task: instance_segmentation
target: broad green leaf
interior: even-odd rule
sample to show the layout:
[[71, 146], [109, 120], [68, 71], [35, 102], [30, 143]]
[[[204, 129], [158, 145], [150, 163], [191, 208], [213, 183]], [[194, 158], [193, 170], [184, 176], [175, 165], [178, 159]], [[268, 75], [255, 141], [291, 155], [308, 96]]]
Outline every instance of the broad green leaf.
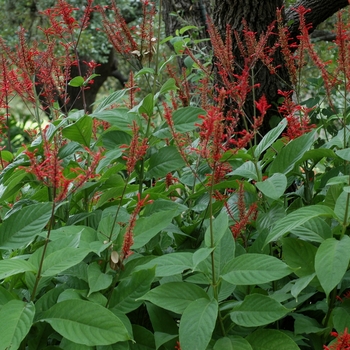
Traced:
[[130, 338], [128, 332], [123, 324], [118, 317], [114, 315], [111, 311], [98, 304], [82, 300], [74, 299], [76, 300], [66, 300], [58, 303], [43, 313], [38, 321], [44, 321], [49, 323], [53, 328], [57, 332], [69, 340], [77, 343], [91, 346], [102, 345], [107, 345], [131, 339]]
[[8, 259], [0, 260], [0, 280], [16, 274], [21, 273], [28, 271], [35, 272], [36, 270], [35, 266], [28, 262], [29, 261], [19, 259], [17, 258], [10, 258], [12, 259]]
[[339, 195], [339, 196], [336, 201], [335, 208], [334, 206], [334, 211], [340, 222], [344, 222], [348, 223], [349, 222], [350, 214], [350, 194], [344, 191]]
[[26, 303], [22, 301], [16, 300], [11, 300], [0, 309], [0, 320], [2, 320], [0, 330], [0, 350], [15, 349], [19, 349], [22, 341], [25, 337], [29, 331], [32, 325], [35, 313], [35, 308], [33, 303]]
[[299, 277], [307, 276], [315, 272], [314, 263], [316, 253], [317, 249], [314, 245], [305, 241], [294, 238], [288, 237], [282, 239], [283, 255], [283, 259], [291, 268], [295, 269], [294, 273]]
[[302, 239], [302, 240], [314, 242], [321, 243], [326, 239], [332, 237], [331, 227], [327, 222], [320, 217], [315, 217], [306, 222], [302, 225], [291, 230], [291, 234], [292, 233]]
[[21, 210], [14, 213], [9, 217], [5, 219], [0, 227], [0, 249], [15, 249], [24, 247], [33, 241], [33, 240], [45, 226], [50, 218], [52, 213], [52, 203], [38, 203], [22, 208]]
[[258, 177], [257, 170], [253, 162], [252, 161], [248, 161], [244, 163], [238, 168], [226, 175], [233, 175], [243, 177], [247, 179], [251, 179], [257, 181], [258, 181]]
[[268, 132], [259, 143], [254, 152], [254, 157], [259, 158], [263, 152], [273, 144], [273, 143], [279, 136], [285, 128], [287, 124], [287, 120], [283, 119], [276, 127]]
[[193, 270], [195, 270], [198, 264], [205, 260], [212, 252], [215, 248], [200, 248], [195, 251], [193, 255]]
[[218, 339], [215, 344], [213, 348], [213, 350], [238, 350], [236, 349], [243, 350], [254, 350], [246, 339], [240, 336], [228, 336], [230, 337], [226, 337]]
[[90, 142], [92, 134], [92, 126], [93, 122], [91, 117], [87, 115], [84, 115], [83, 117], [79, 119], [74, 123], [62, 129], [62, 135], [68, 139], [72, 141], [78, 142], [80, 144], [86, 147], [90, 147]]
[[150, 74], [150, 75], [154, 75], [155, 73], [154, 69], [150, 67], [143, 67], [142, 69], [138, 70], [134, 77], [135, 78], [141, 75]]
[[122, 151], [121, 149], [114, 149], [106, 152], [103, 159], [100, 161], [96, 169], [96, 173], [98, 173], [109, 165], [115, 160], [121, 157], [123, 152]]
[[166, 176], [170, 172], [183, 167], [185, 163], [180, 154], [176, 148], [177, 147], [169, 146], [160, 149], [159, 151], [151, 156], [149, 162], [149, 170], [147, 174], [148, 177], [160, 178]]
[[190, 303], [184, 311], [180, 321], [179, 332], [179, 338], [182, 350], [199, 350], [206, 349], [210, 341], [216, 322], [218, 311], [218, 304], [215, 299], [211, 300], [204, 298], [200, 298]]
[[335, 328], [337, 332], [341, 333], [342, 332], [346, 329], [350, 329], [350, 302], [347, 298], [346, 300], [343, 300], [343, 301], [339, 306], [335, 307], [332, 313], [333, 321], [334, 328]]
[[69, 340], [65, 338], [64, 337], [60, 343], [60, 347], [58, 348], [54, 348], [48, 347], [50, 348], [45, 348], [45, 350], [57, 350], [61, 349], [68, 350], [95, 350], [95, 348], [93, 347], [81, 344], [78, 344]]
[[292, 310], [286, 308], [277, 301], [267, 296], [260, 294], [252, 294], [246, 296], [243, 302], [239, 305], [233, 308], [232, 312], [230, 314], [231, 320], [238, 325], [245, 327], [257, 327], [269, 324], [274, 322], [282, 318]]
[[318, 279], [327, 296], [338, 284], [342, 279], [348, 267], [350, 257], [349, 253], [350, 249], [350, 239], [348, 236], [344, 236], [340, 241], [334, 238], [330, 238], [321, 243], [317, 251], [315, 259], [315, 268]]
[[208, 295], [203, 289], [196, 285], [191, 283], [183, 282], [169, 282], [161, 285], [151, 290], [143, 296], [140, 300], [145, 300], [149, 301], [158, 306], [176, 313], [178, 314], [182, 314], [189, 304], [195, 300], [204, 298], [209, 299]]
[[87, 296], [89, 297], [90, 294], [107, 288], [111, 285], [113, 279], [112, 275], [103, 273], [101, 270], [101, 266], [96, 263], [89, 264], [89, 265], [87, 269], [88, 277], [89, 288], [89, 292]]
[[302, 277], [296, 280], [291, 289], [291, 293], [294, 298], [297, 299], [298, 296], [302, 290], [304, 290], [315, 277], [316, 275], [316, 273], [312, 273], [311, 275], [305, 276]]
[[71, 247], [67, 247], [53, 252], [45, 257], [43, 265], [42, 274], [43, 277], [47, 277], [54, 276], [67, 269], [81, 262], [91, 250], [89, 249], [75, 248]]
[[344, 160], [349, 161], [350, 161], [350, 148], [346, 148], [344, 149], [336, 150], [335, 152], [337, 156]]
[[90, 116], [107, 122], [118, 129], [127, 132], [131, 132], [131, 127], [133, 120], [138, 121], [139, 116], [135, 113], [131, 113], [129, 109], [124, 107], [117, 107], [119, 108], [110, 109], [102, 111], [97, 113], [93, 112]]
[[139, 106], [138, 111], [140, 114], [145, 113], [148, 117], [152, 117], [153, 116], [154, 102], [154, 98], [153, 94], [149, 93], [140, 103]]
[[94, 112], [94, 114], [102, 111], [106, 109], [112, 105], [120, 101], [120, 100], [125, 94], [129, 89], [121, 89], [123, 90], [118, 90], [109, 95], [101, 101], [95, 109]]
[[269, 169], [269, 173], [271, 177], [275, 173], [281, 173], [286, 174], [290, 172], [294, 167], [296, 162], [303, 156], [305, 152], [309, 150], [314, 141], [315, 130], [311, 132], [303, 135], [293, 140], [284, 147], [272, 163]]
[[202, 123], [202, 120], [198, 118], [200, 115], [204, 115], [207, 113], [202, 109], [197, 107], [187, 106], [189, 107], [180, 108], [175, 111], [172, 116], [173, 122], [174, 122], [175, 130], [180, 133], [183, 133], [191, 131], [198, 127], [197, 125]]
[[209, 248], [213, 248], [217, 246], [228, 228], [228, 216], [226, 212], [227, 211], [222, 211], [213, 221], [212, 226], [210, 226], [210, 224], [205, 233], [205, 245]]
[[156, 349], [170, 340], [174, 339], [178, 339], [178, 326], [176, 322], [169, 312], [151, 303], [147, 302], [146, 305], [148, 314], [150, 318], [154, 332], [154, 336], [156, 345]]
[[156, 266], [156, 277], [162, 277], [175, 275], [181, 273], [185, 270], [192, 268], [192, 259], [193, 253], [185, 252], [175, 253], [166, 254], [156, 258], [145, 264], [140, 266], [136, 267], [136, 271], [150, 268]]
[[[11, 176], [8, 180], [1, 184], [0, 185], [0, 201], [3, 201], [14, 195], [23, 185], [24, 180], [27, 175], [28, 177], [28, 173], [23, 169], [16, 169], [11, 175]], [[4, 151], [0, 152], [1, 153]]]
[[235, 285], [253, 285], [266, 283], [280, 279], [292, 273], [291, 268], [277, 258], [272, 256], [262, 254], [248, 253], [239, 256], [233, 259], [230, 263], [225, 266], [224, 272], [229, 271], [222, 275], [222, 278], [228, 282]]
[[174, 210], [165, 211], [157, 212], [151, 215], [152, 216], [143, 217], [137, 220], [134, 230], [134, 243], [131, 249], [137, 249], [142, 247], [150, 241], [154, 237], [171, 223], [172, 219], [176, 213]]
[[321, 205], [311, 205], [313, 206], [303, 207], [298, 209], [286, 216], [278, 220], [273, 228], [267, 236], [265, 244], [276, 241], [281, 237], [287, 233], [302, 225], [308, 221], [313, 218], [322, 216], [327, 217], [334, 217], [334, 213], [329, 207]]
[[109, 308], [115, 308], [120, 311], [126, 314], [136, 309], [141, 305], [143, 301], [137, 299], [144, 295], [150, 288], [155, 276], [155, 269], [142, 270], [135, 272], [126, 278], [122, 280], [114, 290], [109, 304]]
[[276, 200], [280, 198], [284, 193], [287, 187], [287, 179], [285, 175], [280, 173], [276, 173], [264, 181], [262, 182], [256, 182], [256, 187], [267, 197]]
[[11, 293], [6, 289], [2, 286], [0, 284], [0, 308], [1, 310], [1, 306], [5, 305], [7, 303], [12, 300], [16, 299], [15, 295], [14, 295]]
[[69, 81], [68, 85], [72, 86], [73, 87], [79, 87], [83, 86], [84, 82], [84, 78], [81, 76], [77, 76], [73, 78]]
[[254, 350], [301, 350], [298, 346], [289, 336], [282, 332], [277, 330], [269, 329], [260, 329], [248, 335], [246, 339], [248, 340]]
[[174, 91], [178, 90], [178, 86], [177, 88], [175, 80], [174, 78], [169, 78], [162, 86], [159, 92], [155, 95], [155, 99], [159, 97], [157, 96], [164, 94], [169, 91], [173, 90]]
[[136, 350], [153, 350], [155, 349], [155, 345], [154, 336], [152, 332], [145, 328], [141, 326], [137, 325], [133, 325], [133, 327], [132, 327], [135, 344], [133, 347]]
[[327, 330], [319, 324], [316, 319], [307, 316], [302, 314], [294, 313], [292, 315], [295, 320], [294, 325], [294, 333], [297, 334], [306, 334], [317, 333]]

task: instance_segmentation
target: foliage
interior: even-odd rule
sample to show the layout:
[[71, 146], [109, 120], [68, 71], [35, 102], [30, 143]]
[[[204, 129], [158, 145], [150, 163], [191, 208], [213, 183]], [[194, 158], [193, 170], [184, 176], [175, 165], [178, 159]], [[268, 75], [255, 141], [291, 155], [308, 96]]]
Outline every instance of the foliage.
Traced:
[[[211, 24], [210, 32], [216, 63], [224, 86], [217, 90], [211, 83], [211, 68], [190, 51], [190, 42], [178, 40], [177, 52], [191, 62], [180, 75], [171, 64], [177, 57], [162, 57], [161, 41], [153, 4], [143, 0], [143, 19], [137, 29], [127, 27], [116, 5], [111, 6], [117, 22], [111, 22], [104, 9], [87, 7], [79, 22], [68, 4], [63, 0], [45, 14], [52, 25], [47, 29], [46, 54], [36, 45], [30, 46], [21, 30], [17, 55], [2, 40], [0, 104], [5, 125], [10, 126], [11, 111], [7, 102], [17, 95], [23, 99], [37, 119], [38, 128], [30, 133], [33, 141], [22, 146], [6, 143], [7, 129], [3, 129], [4, 145], [1, 150], [0, 201], [0, 318], [5, 321], [0, 329], [0, 349], [200, 349], [317, 349], [332, 341], [327, 348], [345, 349], [349, 341], [350, 314], [349, 293], [349, 144], [347, 96], [349, 76], [348, 26], [339, 15], [337, 27], [337, 65], [328, 65], [319, 59], [301, 21], [300, 47], [288, 46], [288, 33], [279, 22], [279, 44], [293, 78], [301, 75], [306, 55], [318, 65], [323, 82], [324, 102], [315, 106], [295, 102], [289, 91], [281, 91], [280, 123], [265, 135], [259, 135], [259, 128], [269, 107], [264, 97], [255, 102], [256, 114], [250, 119], [242, 112], [247, 94], [251, 89], [250, 70], [260, 59], [276, 74], [278, 70], [270, 59], [274, 49], [267, 46], [268, 36], [275, 31], [272, 27], [260, 39], [247, 29], [241, 51], [246, 54], [247, 67], [238, 75], [232, 71], [230, 41], [224, 42]], [[69, 83], [83, 94], [93, 81], [95, 64], [87, 61], [90, 74], [70, 79], [68, 66], [78, 58], [79, 33], [95, 9], [103, 16], [105, 30], [113, 45], [138, 70], [131, 72], [127, 88], [112, 93], [95, 104], [93, 113], [64, 110], [65, 87]], [[224, 113], [228, 98], [235, 101], [237, 108], [230, 116]], [[58, 41], [66, 45], [63, 57], [57, 57], [53, 46]], [[50, 123], [43, 124], [38, 116], [41, 108], [52, 117]], [[139, 83], [146, 84], [148, 91], [139, 91]], [[245, 129], [238, 129], [241, 119], [245, 119]], [[302, 19], [305, 13], [301, 7], [299, 13]]]

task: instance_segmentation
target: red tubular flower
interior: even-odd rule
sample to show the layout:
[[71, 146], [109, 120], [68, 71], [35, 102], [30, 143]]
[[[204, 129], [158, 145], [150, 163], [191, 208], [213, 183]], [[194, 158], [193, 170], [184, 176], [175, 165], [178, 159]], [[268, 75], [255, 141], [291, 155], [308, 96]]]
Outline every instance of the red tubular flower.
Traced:
[[323, 348], [325, 350], [350, 350], [350, 335], [347, 328], [346, 327], [343, 333], [332, 332], [331, 335], [337, 338], [335, 342], [328, 346], [324, 345]]
[[134, 120], [132, 126], [132, 130], [133, 136], [130, 145], [122, 145], [121, 148], [127, 149], [127, 156], [123, 156], [127, 161], [126, 165], [128, 174], [130, 175], [133, 171], [135, 167], [137, 161], [142, 159], [146, 153], [148, 146], [147, 144], [148, 140], [147, 138], [143, 138], [140, 142], [139, 135], [139, 128], [135, 121]]
[[123, 260], [125, 259], [133, 253], [131, 250], [131, 246], [133, 245], [134, 241], [133, 236], [133, 232], [136, 222], [136, 220], [141, 210], [144, 206], [153, 202], [152, 200], [149, 200], [149, 195], [146, 195], [142, 200], [139, 192], [137, 196], [138, 197], [138, 201], [136, 206], [134, 210], [131, 215], [124, 237], [124, 242], [123, 240], [121, 259]]

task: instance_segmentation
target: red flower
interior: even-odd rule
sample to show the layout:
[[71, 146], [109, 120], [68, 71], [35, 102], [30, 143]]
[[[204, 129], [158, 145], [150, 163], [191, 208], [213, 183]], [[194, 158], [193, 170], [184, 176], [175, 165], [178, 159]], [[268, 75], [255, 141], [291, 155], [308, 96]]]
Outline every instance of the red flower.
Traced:
[[347, 328], [346, 327], [343, 333], [332, 332], [331, 335], [337, 338], [335, 342], [334, 342], [328, 346], [324, 345], [323, 348], [325, 350], [350, 350], [350, 335]]

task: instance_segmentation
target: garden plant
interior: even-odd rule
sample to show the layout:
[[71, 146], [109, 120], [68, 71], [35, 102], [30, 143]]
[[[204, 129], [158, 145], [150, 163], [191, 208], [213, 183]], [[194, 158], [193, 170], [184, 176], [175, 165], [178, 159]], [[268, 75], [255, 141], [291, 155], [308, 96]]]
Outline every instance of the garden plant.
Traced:
[[[0, 350], [16, 349], [109, 350], [116, 349], [249, 350], [350, 349], [350, 303], [350, 163], [349, 99], [350, 81], [350, 23], [346, 12], [339, 12], [335, 28], [336, 40], [330, 45], [331, 61], [324, 61], [310, 40], [304, 18], [308, 10], [299, 6], [300, 34], [297, 42], [291, 41], [278, 9], [278, 19], [259, 37], [246, 26], [239, 44], [244, 64], [239, 73], [234, 70], [230, 27], [224, 40], [208, 17], [208, 44], [214, 58], [203, 55], [189, 33], [197, 28], [186, 26], [170, 37], [162, 37], [161, 0], [158, 7], [148, 0], [142, 0], [143, 16], [137, 26], [128, 26], [113, 0], [111, 6], [94, 6], [90, 0], [82, 12], [63, 0], [59, 0], [55, 6], [43, 12], [49, 24], [40, 29], [43, 39], [29, 41], [24, 29], [19, 30], [16, 48], [0, 39], [0, 110], [1, 114], [0, 195]], [[131, 67], [125, 88], [104, 94], [90, 107], [84, 96], [97, 77], [95, 61], [83, 62], [79, 56], [80, 38], [93, 15], [101, 16], [103, 25], [99, 30], [107, 36], [115, 50]], [[246, 115], [245, 104], [260, 82], [254, 80], [255, 69], [263, 63], [278, 78], [279, 70], [272, 59], [280, 50], [291, 79], [276, 105], [271, 105], [264, 96], [253, 100], [253, 116]], [[31, 117], [20, 125], [12, 120], [11, 111], [16, 103], [28, 110]], [[77, 89], [84, 108], [70, 110], [68, 87]], [[258, 131], [271, 108], [277, 110], [268, 133]], [[317, 72], [304, 78], [311, 61]], [[278, 37], [273, 46], [268, 45], [270, 36]], [[72, 67], [82, 73], [72, 77]], [[184, 66], [179, 70], [179, 56]]]

